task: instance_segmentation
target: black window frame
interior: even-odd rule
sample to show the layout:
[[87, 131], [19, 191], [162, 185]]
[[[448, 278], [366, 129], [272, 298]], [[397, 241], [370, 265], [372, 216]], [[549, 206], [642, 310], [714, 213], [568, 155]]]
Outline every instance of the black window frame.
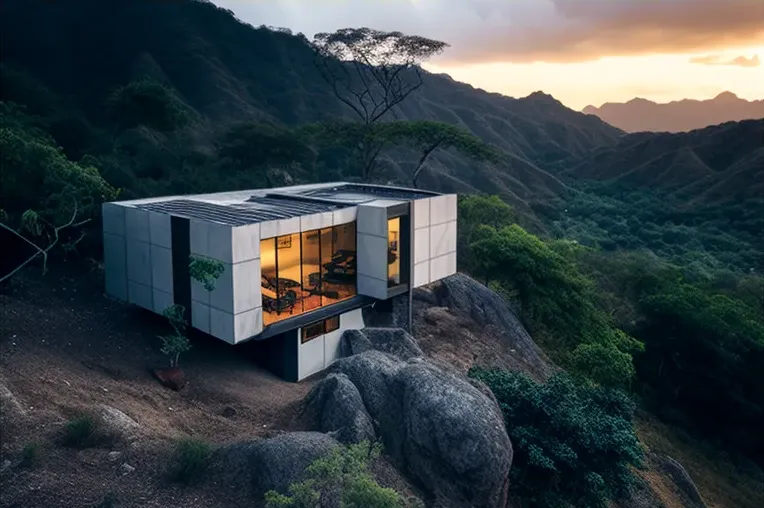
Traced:
[[[340, 328], [340, 315], [335, 315], [324, 319], [312, 322], [304, 326], [300, 330], [300, 338], [303, 345], [319, 337], [319, 336], [327, 334], [337, 330]], [[312, 335], [308, 335], [308, 330], [312, 328]]]

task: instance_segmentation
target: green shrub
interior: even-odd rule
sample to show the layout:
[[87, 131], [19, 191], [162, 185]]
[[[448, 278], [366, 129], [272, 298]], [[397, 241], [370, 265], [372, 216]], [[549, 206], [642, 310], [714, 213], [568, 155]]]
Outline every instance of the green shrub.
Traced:
[[21, 452], [21, 463], [22, 467], [33, 467], [37, 465], [40, 461], [41, 449], [40, 443], [36, 442], [28, 442], [23, 448]]
[[329, 497], [338, 496], [340, 507], [389, 508], [401, 508], [422, 506], [418, 499], [405, 499], [392, 489], [381, 487], [372, 476], [368, 469], [369, 461], [378, 457], [382, 451], [380, 446], [363, 442], [346, 447], [337, 447], [327, 456], [316, 460], [306, 469], [307, 480], [290, 485], [288, 496], [272, 491], [267, 492], [265, 498], [267, 508], [321, 508]]
[[63, 441], [66, 446], [81, 448], [86, 448], [94, 445], [98, 439], [98, 434], [99, 426], [97, 420], [90, 415], [84, 414], [71, 419], [65, 424]]
[[507, 423], [507, 430], [514, 447], [514, 455], [511, 478], [514, 491], [528, 501], [529, 506], [536, 508], [605, 508], [609, 501], [621, 497], [627, 493], [633, 481], [631, 466], [641, 466], [642, 451], [632, 425], [634, 405], [622, 392], [577, 382], [567, 374], [557, 375], [544, 384], [538, 384], [523, 374], [496, 370], [471, 369], [470, 376], [486, 383], [496, 396]]
[[174, 455], [174, 468], [173, 475], [174, 479], [183, 483], [190, 484], [198, 482], [206, 470], [210, 461], [212, 450], [209, 444], [203, 441], [192, 438], [183, 438], [177, 442]]

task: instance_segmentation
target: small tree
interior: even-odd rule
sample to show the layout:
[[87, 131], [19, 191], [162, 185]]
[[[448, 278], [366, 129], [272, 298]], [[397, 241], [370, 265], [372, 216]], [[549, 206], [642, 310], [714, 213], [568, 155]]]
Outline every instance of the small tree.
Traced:
[[168, 335], [158, 336], [162, 342], [161, 352], [169, 357], [170, 361], [170, 367], [174, 368], [178, 366], [179, 358], [180, 354], [188, 351], [192, 347], [186, 334], [187, 326], [187, 321], [185, 307], [176, 303], [163, 311], [163, 315], [167, 318], [173, 329], [174, 333]]
[[332, 507], [399, 508], [422, 506], [417, 499], [404, 499], [392, 489], [381, 487], [374, 479], [369, 471], [369, 462], [379, 457], [382, 447], [378, 444], [371, 445], [367, 441], [354, 445], [337, 447], [328, 455], [314, 461], [306, 470], [307, 479], [290, 485], [288, 497], [271, 490], [265, 494], [266, 508], [325, 508]]
[[[173, 329], [174, 333], [158, 337], [162, 342], [161, 352], [169, 357], [171, 368], [178, 367], [179, 355], [190, 350], [191, 345], [186, 333], [188, 326], [188, 320], [185, 307], [176, 303], [164, 310], [163, 314], [168, 320]], [[213, 291], [217, 280], [224, 271], [223, 263], [213, 259], [189, 256], [189, 271], [191, 278], [201, 283], [207, 291]]]

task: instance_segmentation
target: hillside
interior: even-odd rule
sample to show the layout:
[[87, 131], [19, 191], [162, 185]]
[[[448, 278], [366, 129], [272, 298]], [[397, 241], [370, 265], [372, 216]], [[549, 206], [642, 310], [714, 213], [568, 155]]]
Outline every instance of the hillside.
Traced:
[[764, 118], [764, 100], [747, 101], [730, 92], [723, 92], [712, 99], [706, 100], [684, 100], [665, 103], [657, 103], [637, 97], [625, 103], [605, 103], [600, 107], [588, 106], [581, 111], [587, 114], [596, 116], [606, 122], [627, 132], [685, 132], [727, 122]]
[[[198, 150], [209, 150], [215, 137], [234, 121], [268, 121], [289, 125], [348, 115], [316, 72], [313, 54], [304, 37], [262, 28], [257, 29], [236, 20], [231, 13], [204, 1], [187, 0], [176, 2], [83, 0], [65, 3], [15, 0], [2, 3], [0, 26], [3, 32], [2, 61], [8, 69], [22, 71], [23, 77], [4, 78], [3, 99], [29, 105], [31, 112], [78, 116], [76, 128], [61, 126], [53, 136], [74, 157], [93, 150], [97, 132], [107, 126], [102, 104], [111, 90], [134, 79], [147, 76], [172, 88], [199, 116], [192, 139]], [[479, 191], [499, 193], [522, 208], [527, 202], [559, 196], [565, 187], [544, 169], [547, 164], [586, 154], [590, 149], [613, 144], [622, 132], [595, 118], [571, 110], [541, 92], [519, 100], [481, 91], [441, 75], [427, 74], [423, 88], [392, 115], [400, 119], [438, 120], [465, 128], [510, 154], [509, 161], [497, 168], [484, 168], [448, 151], [434, 157], [423, 183], [431, 187], [464, 192]], [[394, 174], [398, 165], [414, 163], [416, 154], [403, 152], [392, 154], [389, 173]]]

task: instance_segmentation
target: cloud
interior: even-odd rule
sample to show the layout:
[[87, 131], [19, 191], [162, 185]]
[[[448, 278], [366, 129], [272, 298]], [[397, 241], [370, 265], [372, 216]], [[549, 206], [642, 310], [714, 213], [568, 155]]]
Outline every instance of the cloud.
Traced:
[[255, 25], [264, 24], [287, 27], [310, 36], [319, 31], [331, 31], [339, 28], [367, 26], [384, 30], [398, 30], [446, 41], [452, 46], [438, 63], [544, 62], [577, 62], [595, 60], [603, 57], [647, 54], [715, 51], [722, 47], [754, 46], [764, 44], [764, 0], [400, 0], [214, 0], [220, 5], [233, 10], [239, 18]]
[[760, 66], [760, 60], [759, 55], [755, 55], [749, 58], [742, 55], [732, 59], [726, 59], [720, 55], [706, 55], [690, 58], [690, 63], [706, 65], [739, 66], [739, 67], [752, 68]]

